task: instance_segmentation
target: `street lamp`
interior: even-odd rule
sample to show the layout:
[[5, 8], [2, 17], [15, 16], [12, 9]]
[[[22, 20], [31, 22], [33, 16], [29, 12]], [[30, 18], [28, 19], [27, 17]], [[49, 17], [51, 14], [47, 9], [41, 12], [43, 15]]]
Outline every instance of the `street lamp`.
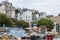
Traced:
[[5, 30], [5, 24], [3, 24], [3, 34]]

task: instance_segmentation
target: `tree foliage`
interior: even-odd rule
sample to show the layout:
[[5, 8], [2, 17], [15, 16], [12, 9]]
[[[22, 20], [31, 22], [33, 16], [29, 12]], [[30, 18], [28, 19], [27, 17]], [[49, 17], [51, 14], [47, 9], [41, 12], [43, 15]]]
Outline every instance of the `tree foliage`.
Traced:
[[40, 26], [41, 25], [46, 25], [47, 28], [51, 28], [51, 30], [54, 26], [54, 22], [52, 20], [48, 20], [48, 19], [43, 18], [39, 20], [38, 20], [37, 24]]
[[19, 10], [18, 9], [15, 9], [15, 14], [16, 20], [19, 12]]
[[20, 21], [17, 21], [16, 25], [19, 26], [23, 26], [25, 28], [29, 26], [29, 23], [28, 23], [23, 20], [18, 20]]
[[13, 22], [13, 26], [17, 26], [16, 25], [18, 21], [17, 19], [11, 18], [10, 18]]
[[5, 26], [12, 26], [13, 24], [11, 19], [6, 16], [8, 15], [1, 13], [0, 14], [0, 26], [4, 26], [2, 25], [5, 24]]
[[12, 18], [7, 17], [7, 15], [2, 13], [0, 13], [0, 26], [4, 26], [2, 25], [5, 24], [5, 26], [23, 26], [25, 28], [29, 26], [29, 24], [23, 20], [19, 20]]
[[17, 9], [15, 9], [15, 13], [18, 14], [19, 12], [19, 10]]
[[24, 21], [25, 20], [17, 20], [13, 18], [10, 19], [13, 21], [14, 26], [23, 26], [25, 28], [29, 26], [29, 23]]

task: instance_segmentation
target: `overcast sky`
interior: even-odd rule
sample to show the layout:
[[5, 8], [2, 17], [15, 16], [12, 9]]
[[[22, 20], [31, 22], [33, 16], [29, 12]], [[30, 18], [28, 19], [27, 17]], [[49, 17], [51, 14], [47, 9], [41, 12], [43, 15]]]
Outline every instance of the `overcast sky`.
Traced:
[[[53, 15], [51, 14], [55, 15], [59, 15], [57, 14], [60, 13], [60, 0], [7, 0], [11, 3], [13, 3], [13, 6], [22, 8], [26, 8], [39, 10], [39, 12], [46, 12], [48, 14]], [[0, 2], [4, 1], [5, 0], [0, 0]]]

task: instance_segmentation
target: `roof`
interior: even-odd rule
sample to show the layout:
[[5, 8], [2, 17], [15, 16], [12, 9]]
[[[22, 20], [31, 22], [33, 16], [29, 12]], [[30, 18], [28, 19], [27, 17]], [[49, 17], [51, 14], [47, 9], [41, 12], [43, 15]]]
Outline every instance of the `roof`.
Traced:
[[29, 10], [27, 11], [32, 11], [32, 10], [25, 8], [22, 9], [24, 13], [25, 11]]

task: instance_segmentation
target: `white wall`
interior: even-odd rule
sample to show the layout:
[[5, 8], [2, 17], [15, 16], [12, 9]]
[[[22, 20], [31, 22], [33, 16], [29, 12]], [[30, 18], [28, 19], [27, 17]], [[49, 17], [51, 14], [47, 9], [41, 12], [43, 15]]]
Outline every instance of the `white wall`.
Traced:
[[32, 11], [27, 11], [23, 13], [23, 21], [24, 19], [27, 23], [28, 22], [32, 21]]
[[[33, 21], [32, 18], [33, 14], [32, 16], [32, 11], [30, 10], [26, 10], [28, 11], [22, 12], [22, 14], [21, 16], [19, 12], [18, 16], [18, 20], [23, 20], [27, 22], [32, 22]], [[39, 17], [38, 13], [36, 16], [36, 20], [39, 20], [41, 18], [46, 18], [46, 13], [45, 12], [41, 12], [44, 14]]]
[[5, 13], [5, 6], [0, 6], [0, 11], [1, 13]]
[[17, 19], [20, 20], [20, 13], [18, 13], [18, 15]]
[[0, 6], [0, 12], [2, 12], [2, 6]]
[[12, 11], [12, 16], [10, 17], [15, 18], [15, 11]]

